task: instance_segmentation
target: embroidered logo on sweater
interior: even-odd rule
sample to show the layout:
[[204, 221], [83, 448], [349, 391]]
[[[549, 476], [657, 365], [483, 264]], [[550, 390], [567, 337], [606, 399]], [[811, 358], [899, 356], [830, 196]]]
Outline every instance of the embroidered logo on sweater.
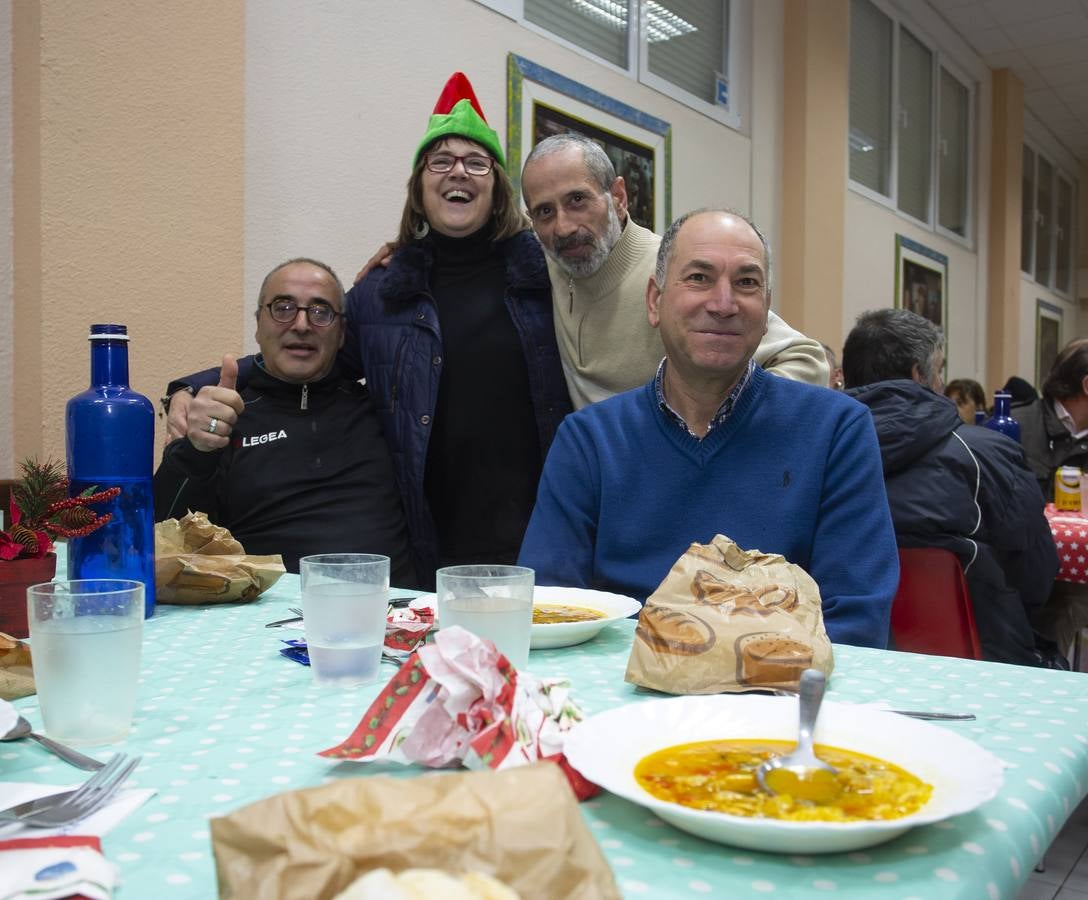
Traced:
[[274, 431], [258, 435], [244, 436], [238, 446], [245, 447], [252, 447], [269, 443], [281, 439], [285, 439], [287, 435], [286, 431], [282, 429], [278, 431]]

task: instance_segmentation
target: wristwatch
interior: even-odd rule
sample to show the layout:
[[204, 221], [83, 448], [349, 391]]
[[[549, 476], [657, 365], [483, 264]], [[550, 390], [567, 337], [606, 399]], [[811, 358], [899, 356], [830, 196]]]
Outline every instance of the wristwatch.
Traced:
[[160, 402], [161, 410], [159, 414], [160, 418], [168, 416], [171, 399], [176, 393], [182, 392], [186, 392], [195, 397], [195, 391], [193, 387], [187, 385], [160, 398]]

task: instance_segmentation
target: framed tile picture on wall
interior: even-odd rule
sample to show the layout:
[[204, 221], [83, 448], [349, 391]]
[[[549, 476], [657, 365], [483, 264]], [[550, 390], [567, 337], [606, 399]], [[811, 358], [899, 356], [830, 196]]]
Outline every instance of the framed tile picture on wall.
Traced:
[[948, 257], [905, 236], [896, 234], [896, 265], [894, 307], [911, 310], [934, 323], [945, 333], [945, 375], [948, 370], [948, 351], [949, 341], [948, 318]]
[[1062, 308], [1037, 298], [1035, 372], [1035, 386], [1040, 391], [1063, 344], [1062, 337], [1063, 313]]
[[539, 141], [554, 134], [576, 132], [598, 143], [609, 157], [618, 175], [624, 178], [628, 199], [628, 212], [636, 223], [662, 234], [671, 221], [671, 124], [511, 52], [508, 56], [508, 78], [507, 169], [519, 193], [521, 170], [528, 155]]

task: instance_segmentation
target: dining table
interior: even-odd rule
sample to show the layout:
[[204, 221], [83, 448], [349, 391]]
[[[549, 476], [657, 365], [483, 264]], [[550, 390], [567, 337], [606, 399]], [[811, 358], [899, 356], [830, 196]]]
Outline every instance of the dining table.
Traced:
[[1054, 503], [1048, 503], [1044, 508], [1044, 513], [1054, 539], [1059, 561], [1059, 570], [1054, 579], [1073, 584], [1088, 584], [1088, 514], [1080, 510], [1058, 510]]
[[[709, 842], [675, 829], [639, 805], [603, 792], [580, 806], [625, 898], [727, 897], [988, 898], [1015, 898], [1055, 835], [1088, 791], [1088, 679], [1078, 673], [836, 645], [828, 699], [903, 709], [973, 713], [976, 719], [935, 725], [974, 740], [1004, 763], [1004, 783], [997, 795], [972, 812], [912, 830], [887, 843], [847, 854], [797, 855], [757, 852]], [[216, 873], [209, 821], [274, 794], [373, 774], [373, 764], [335, 761], [316, 755], [347, 737], [397, 667], [383, 662], [378, 683], [348, 688], [315, 684], [308, 668], [279, 653], [285, 641], [302, 633], [264, 626], [300, 603], [299, 577], [288, 573], [253, 603], [158, 607], [145, 624], [137, 706], [131, 734], [123, 742], [92, 750], [102, 760], [117, 750], [143, 757], [129, 785], [155, 790], [154, 796], [102, 838], [103, 853], [121, 868], [119, 897], [175, 900], [216, 896]], [[623, 681], [636, 623], [629, 619], [612, 623], [593, 639], [571, 647], [531, 651], [528, 668], [536, 676], [569, 678], [573, 698], [587, 715], [661, 696]], [[0, 744], [0, 796], [4, 781], [70, 785], [84, 776], [28, 740]], [[14, 703], [37, 729], [43, 724], [35, 696]], [[425, 769], [382, 763], [377, 772], [415, 778]]]

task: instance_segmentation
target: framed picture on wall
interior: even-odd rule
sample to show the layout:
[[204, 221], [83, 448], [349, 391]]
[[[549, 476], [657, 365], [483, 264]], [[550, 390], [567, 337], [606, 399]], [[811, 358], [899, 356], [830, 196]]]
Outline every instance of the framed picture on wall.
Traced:
[[1062, 309], [1041, 299], [1037, 299], [1035, 373], [1035, 385], [1040, 391], [1063, 344], [1062, 337], [1063, 314]]
[[624, 177], [628, 198], [629, 215], [639, 224], [662, 234], [672, 220], [671, 199], [671, 125], [558, 73], [511, 53], [508, 58], [507, 170], [519, 193], [522, 165], [534, 145], [544, 138], [558, 133], [577, 132], [597, 142], [609, 156], [618, 175]]
[[908, 309], [930, 320], [944, 331], [947, 345], [948, 335], [947, 295], [948, 287], [948, 257], [902, 235], [896, 234], [896, 274], [894, 304], [896, 308]]

